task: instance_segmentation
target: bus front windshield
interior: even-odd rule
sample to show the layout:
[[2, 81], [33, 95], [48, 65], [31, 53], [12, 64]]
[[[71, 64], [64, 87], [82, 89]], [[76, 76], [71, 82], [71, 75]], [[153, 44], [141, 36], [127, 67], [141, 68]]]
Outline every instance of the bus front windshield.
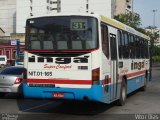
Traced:
[[64, 16], [62, 17], [44, 17], [29, 19], [27, 20], [26, 29], [26, 49], [29, 50], [87, 50], [96, 49], [98, 46], [98, 40], [97, 23], [97, 19], [92, 17], [72, 16], [66, 17], [68, 16]]

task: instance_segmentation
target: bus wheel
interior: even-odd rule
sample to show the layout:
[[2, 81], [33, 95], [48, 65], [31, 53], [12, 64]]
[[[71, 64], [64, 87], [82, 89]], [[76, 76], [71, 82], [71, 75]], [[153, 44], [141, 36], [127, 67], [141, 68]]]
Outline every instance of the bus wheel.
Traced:
[[123, 79], [121, 84], [120, 97], [117, 101], [117, 105], [122, 106], [124, 105], [126, 100], [127, 94], [127, 85], [124, 79]]
[[144, 85], [141, 89], [141, 91], [146, 91], [147, 85], [147, 77], [145, 77], [144, 81]]
[[0, 93], [0, 98], [4, 97], [6, 93]]

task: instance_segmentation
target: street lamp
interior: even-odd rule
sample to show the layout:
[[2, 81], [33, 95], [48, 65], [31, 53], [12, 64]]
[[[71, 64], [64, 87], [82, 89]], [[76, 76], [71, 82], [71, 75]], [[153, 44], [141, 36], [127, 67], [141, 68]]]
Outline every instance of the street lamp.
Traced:
[[155, 29], [155, 18], [157, 10], [152, 10], [153, 14], [153, 26]]
[[[155, 36], [155, 28], [156, 30], [155, 22], [155, 18], [157, 10], [152, 10], [153, 14], [153, 32], [152, 30], [153, 34], [152, 32], [153, 36], [153, 40]], [[154, 39], [153, 41], [153, 46], [154, 44]]]

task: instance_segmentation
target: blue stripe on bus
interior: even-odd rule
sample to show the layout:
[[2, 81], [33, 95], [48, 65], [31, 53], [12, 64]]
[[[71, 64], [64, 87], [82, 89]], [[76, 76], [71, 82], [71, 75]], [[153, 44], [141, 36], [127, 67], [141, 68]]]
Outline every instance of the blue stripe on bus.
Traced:
[[[118, 99], [120, 95], [120, 89], [121, 85], [120, 83], [118, 84], [117, 93], [117, 98], [114, 98], [114, 97], [112, 93], [114, 92], [112, 91], [113, 85], [108, 86], [108, 92], [105, 92], [104, 87], [102, 87], [102, 83], [101, 81], [100, 85], [94, 85], [90, 88], [53, 88], [35, 87], [27, 87], [29, 86], [25, 83], [23, 83], [23, 87], [24, 97], [29, 98], [46, 98], [50, 99], [53, 98], [52, 95], [55, 92], [61, 92], [65, 94], [64, 99], [71, 99], [80, 100], [84, 100], [84, 97], [88, 97], [88, 100], [95, 101], [103, 102], [106, 103], [110, 103]], [[128, 80], [127, 83], [127, 94], [128, 94], [134, 91], [143, 86], [144, 86], [144, 76], [138, 76], [140, 77], [133, 78]]]
[[144, 82], [145, 76], [144, 75], [142, 76], [136, 77], [128, 80], [127, 83], [127, 94], [128, 94], [144, 86]]
[[51, 88], [35, 87], [37, 88], [33, 87], [27, 87], [29, 86], [25, 83], [23, 83], [23, 87], [24, 97], [31, 98], [53, 98], [52, 95], [55, 92], [61, 92], [65, 94], [64, 99], [69, 99], [82, 100], [85, 98], [83, 97], [88, 97], [88, 100], [97, 101], [101, 101], [102, 103], [103, 97], [103, 87], [102, 89], [101, 85], [95, 85], [90, 88]]

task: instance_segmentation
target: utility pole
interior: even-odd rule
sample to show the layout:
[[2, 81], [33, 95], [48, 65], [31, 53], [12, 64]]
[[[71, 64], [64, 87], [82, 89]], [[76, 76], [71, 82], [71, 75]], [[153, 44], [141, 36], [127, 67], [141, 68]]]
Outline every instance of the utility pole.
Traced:
[[153, 36], [150, 41], [150, 46], [151, 44], [150, 51], [150, 80], [149, 78], [150, 82], [152, 78], [152, 61], [153, 63], [152, 56], [153, 51], [152, 53], [154, 44], [155, 34], [155, 26], [156, 28], [155, 23], [155, 17], [157, 10], [152, 10], [153, 14], [153, 23], [152, 34]]
[[134, 0], [132, 0], [132, 21], [133, 23], [134, 12], [133, 14], [134, 10], [133, 8], [134, 6]]
[[112, 17], [113, 19], [116, 14], [116, 8], [117, 0], [111, 0], [111, 19]]

